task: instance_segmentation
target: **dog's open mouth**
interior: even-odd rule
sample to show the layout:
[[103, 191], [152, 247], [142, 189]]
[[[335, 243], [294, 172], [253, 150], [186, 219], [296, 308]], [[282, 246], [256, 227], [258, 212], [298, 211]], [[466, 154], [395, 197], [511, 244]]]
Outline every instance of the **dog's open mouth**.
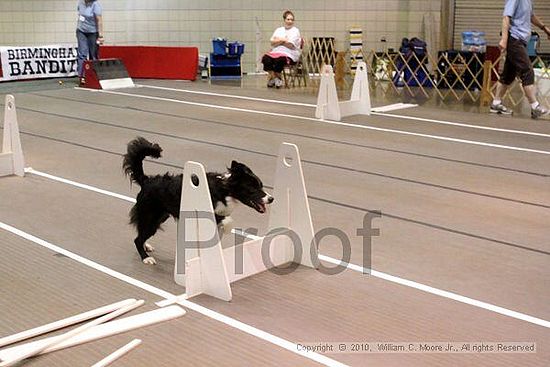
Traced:
[[266, 212], [266, 204], [262, 202], [252, 202], [252, 207], [257, 211], [262, 214]]

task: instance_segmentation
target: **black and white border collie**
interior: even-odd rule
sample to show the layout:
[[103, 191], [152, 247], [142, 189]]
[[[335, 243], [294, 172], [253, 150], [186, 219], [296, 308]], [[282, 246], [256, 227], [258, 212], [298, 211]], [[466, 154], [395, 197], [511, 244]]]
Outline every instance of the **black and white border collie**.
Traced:
[[[127, 150], [123, 160], [123, 170], [130, 179], [141, 187], [136, 199], [136, 203], [130, 211], [130, 223], [136, 227], [137, 235], [134, 242], [144, 264], [156, 264], [156, 260], [147, 253], [154, 250], [146, 241], [154, 235], [161, 225], [165, 221], [171, 216], [177, 219], [179, 215], [182, 184], [182, 174], [174, 175], [169, 173], [151, 176], [144, 174], [143, 167], [143, 161], [146, 157], [161, 158], [162, 148], [157, 144], [152, 143], [140, 136], [128, 143]], [[223, 227], [223, 231], [227, 233], [231, 228], [231, 220], [230, 215], [236, 204], [242, 203], [254, 209], [260, 213], [266, 213], [266, 205], [273, 202], [273, 197], [264, 191], [262, 182], [246, 165], [232, 160], [231, 167], [224, 173], [207, 172], [207, 179], [217, 224]]]

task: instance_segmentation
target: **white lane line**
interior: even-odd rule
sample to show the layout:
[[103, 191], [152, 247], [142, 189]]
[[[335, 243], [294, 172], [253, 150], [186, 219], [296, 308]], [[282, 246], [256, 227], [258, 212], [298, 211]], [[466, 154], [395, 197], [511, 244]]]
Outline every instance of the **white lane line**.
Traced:
[[[343, 265], [352, 270], [367, 274], [369, 270], [371, 275], [391, 282], [410, 287], [426, 292], [467, 304], [531, 323], [550, 328], [550, 322], [542, 319], [477, 300], [464, 296], [398, 277], [371, 269], [364, 268], [357, 265], [344, 263]], [[122, 199], [126, 201], [135, 202], [133, 198], [113, 193], [87, 185], [82, 184], [47, 174], [31, 169], [26, 169], [27, 173], [35, 174], [64, 183]], [[319, 254], [320, 259], [339, 265], [342, 261]], [[177, 296], [165, 297], [168, 301], [160, 305], [172, 303], [180, 297], [186, 298], [184, 294]], [[255, 239], [262, 238], [251, 234], [243, 232], [238, 232], [251, 239]], [[183, 300], [176, 303], [182, 304]]]
[[471, 128], [483, 130], [516, 134], [522, 135], [535, 136], [547, 138], [550, 138], [550, 134], [539, 133], [526, 131], [507, 129], [490, 127], [486, 126], [472, 125], [461, 123], [439, 120], [418, 117], [392, 114], [384, 113], [373, 112], [374, 115], [390, 117], [410, 120], [414, 120], [439, 124], [445, 125], [462, 127], [467, 128]]
[[281, 104], [308, 107], [316, 107], [315, 105], [303, 103], [283, 101], [279, 100], [266, 99], [253, 97], [234, 95], [230, 95], [218, 93], [209, 92], [183, 89], [164, 87], [148, 85], [136, 84], [136, 86], [147, 88], [163, 90], [180, 92], [194, 94], [215, 96], [235, 98], [235, 99], [239, 99], [256, 101]]
[[327, 366], [336, 367], [343, 367], [348, 365], [314, 352], [309, 352], [301, 350], [297, 350], [297, 345], [291, 342], [239, 321], [207, 308], [187, 300], [178, 301], [178, 304], [193, 310], [218, 321], [222, 322], [249, 334], [252, 335], [300, 355]]
[[163, 290], [116, 271], [62, 248], [23, 231], [2, 222], [0, 222], [0, 228], [39, 245], [50, 250], [65, 256], [94, 269], [103, 273], [156, 295], [166, 299], [170, 299], [174, 297], [172, 294]]
[[444, 141], [501, 149], [539, 154], [550, 155], [550, 151], [538, 150], [476, 141], [433, 135], [377, 127], [341, 122], [311, 118], [301, 116], [284, 114], [240, 108], [215, 105], [203, 103], [185, 101], [174, 99], [150, 96], [104, 90], [95, 90], [80, 88], [80, 90], [85, 90], [89, 92], [110, 94], [160, 101], [170, 102], [203, 107], [242, 112], [266, 115], [280, 117], [285, 117], [299, 120], [312, 121], [317, 123], [341, 126], [369, 130], [385, 132], [425, 138]]
[[[372, 108], [372, 113], [373, 115], [419, 121], [468, 128], [493, 131], [525, 135], [545, 137], [550, 137], [550, 134], [539, 133], [519, 130], [507, 129], [461, 123], [449, 121], [440, 120], [409, 116], [382, 113], [380, 112], [392, 110], [394, 106], [403, 105], [399, 108], [413, 107], [419, 105], [413, 104], [396, 103], [391, 105], [376, 107]], [[240, 98], [273, 103], [296, 105], [315, 108], [316, 104], [297, 103], [278, 100], [248, 97], [226, 94], [207, 92], [199, 92], [183, 89], [159, 87], [146, 85], [138, 85], [141, 87], [164, 89], [188, 93], [195, 93], [209, 95], [220, 96], [230, 98]]]
[[[283, 348], [294, 353], [328, 366], [342, 367], [346, 365], [324, 356], [316, 353], [299, 350], [297, 344], [276, 336], [232, 318], [187, 300], [177, 302], [181, 305], [246, 333]], [[151, 293], [159, 296], [165, 299], [174, 299], [175, 295], [111, 269], [46, 241], [28, 233], [0, 221], [0, 228], [6, 231], [67, 257], [87, 266]]]
[[358, 265], [346, 263], [336, 259], [323, 255], [319, 255], [320, 259], [337, 265], [341, 264], [351, 270], [366, 274], [370, 272], [370, 275], [382, 279], [398, 284], [406, 286], [439, 296], [457, 301], [466, 304], [510, 317], [548, 328], [550, 328], [550, 321], [545, 320], [488, 303], [447, 291], [416, 282], [371, 269], [365, 268]]
[[[319, 254], [319, 259], [337, 265], [345, 266], [348, 269], [365, 274], [369, 274], [374, 277], [412, 288], [456, 301], [476, 307], [507, 316], [534, 324], [548, 328], [550, 328], [550, 321], [545, 320], [515, 311], [474, 299], [454, 293], [409, 280], [371, 269], [365, 268], [361, 266], [349, 263], [324, 255]], [[253, 240], [262, 238], [261, 237], [237, 230], [232, 231]]]
[[94, 187], [89, 185], [80, 183], [63, 178], [51, 175], [50, 174], [35, 170], [31, 166], [24, 169], [26, 173], [29, 173], [56, 181], [95, 192], [120, 199], [134, 203], [137, 201], [133, 198], [112, 192]]

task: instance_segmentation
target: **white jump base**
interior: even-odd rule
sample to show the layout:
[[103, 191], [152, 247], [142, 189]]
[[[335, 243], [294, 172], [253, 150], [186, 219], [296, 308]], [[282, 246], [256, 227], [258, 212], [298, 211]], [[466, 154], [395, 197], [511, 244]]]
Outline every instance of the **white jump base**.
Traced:
[[370, 93], [369, 89], [366, 63], [362, 61], [357, 63], [357, 67], [356, 71], [350, 100], [339, 102], [338, 99], [333, 69], [331, 65], [324, 65], [321, 74], [321, 78], [315, 114], [316, 118], [329, 120], [340, 121], [342, 117], [359, 114], [370, 115], [371, 109]]
[[[213, 210], [204, 167], [199, 163], [188, 161], [184, 168], [174, 275], [175, 283], [185, 286], [187, 298], [205, 294], [227, 301], [232, 300], [231, 283], [236, 281], [287, 263], [295, 263], [314, 268], [319, 262], [307, 196], [298, 149], [295, 144], [283, 143], [280, 148], [277, 162], [273, 195], [275, 200], [271, 206], [267, 236], [241, 243], [225, 249], [222, 248]], [[262, 258], [262, 244], [265, 238], [265, 250], [269, 240], [269, 261], [264, 262]], [[289, 234], [300, 240], [293, 247]], [[189, 213], [201, 213], [200, 218], [190, 216]], [[192, 176], [198, 177], [198, 185], [193, 184]], [[242, 265], [236, 269], [236, 257]], [[295, 259], [295, 251], [302, 254]]]
[[15, 103], [13, 95], [7, 95], [5, 99], [4, 124], [3, 127], [3, 140], [2, 149], [0, 155], [0, 176], [17, 175], [23, 177], [24, 175], [24, 162], [19, 133]]

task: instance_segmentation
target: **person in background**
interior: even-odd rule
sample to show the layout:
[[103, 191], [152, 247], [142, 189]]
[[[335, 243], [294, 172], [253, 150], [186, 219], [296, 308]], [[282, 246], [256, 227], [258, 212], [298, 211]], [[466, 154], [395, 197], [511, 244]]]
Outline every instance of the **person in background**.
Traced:
[[77, 63], [77, 71], [81, 84], [85, 84], [83, 66], [85, 60], [90, 59], [98, 59], [98, 46], [104, 43], [103, 31], [102, 8], [100, 4], [97, 0], [78, 0], [77, 6], [78, 14], [78, 18], [76, 34], [78, 44]]
[[268, 72], [268, 82], [266, 86], [280, 88], [283, 84], [281, 77], [281, 73], [285, 65], [290, 64], [295, 64], [299, 59], [301, 51], [301, 44], [302, 40], [299, 29], [294, 26], [294, 15], [290, 10], [286, 10], [283, 15], [284, 22], [284, 26], [276, 29], [273, 34], [270, 40], [272, 48], [271, 51], [265, 54], [262, 59], [264, 70]]
[[490, 107], [490, 112], [500, 114], [512, 114], [512, 111], [502, 104], [502, 99], [508, 88], [513, 82], [518, 75], [520, 77], [525, 94], [531, 106], [531, 118], [536, 119], [549, 113], [548, 109], [544, 108], [536, 99], [536, 88], [534, 84], [534, 71], [528, 55], [527, 46], [531, 36], [531, 23], [538, 27], [546, 33], [550, 40], [550, 28], [543, 23], [533, 12], [532, 0], [506, 0], [503, 16], [502, 27], [502, 35], [499, 44], [501, 51], [506, 51], [506, 57], [505, 64], [498, 83], [495, 97]]

